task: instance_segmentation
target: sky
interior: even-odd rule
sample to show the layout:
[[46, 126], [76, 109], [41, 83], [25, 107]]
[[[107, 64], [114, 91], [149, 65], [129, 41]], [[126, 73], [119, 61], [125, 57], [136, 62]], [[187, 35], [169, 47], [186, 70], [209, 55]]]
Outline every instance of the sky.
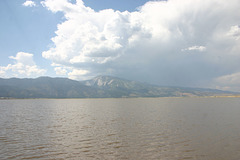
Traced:
[[240, 0], [170, 0], [164, 1], [128, 0], [25, 0], [0, 0], [0, 78], [16, 77], [21, 78], [35, 78], [40, 76], [63, 77], [78, 80], [85, 80], [100, 75], [109, 75], [137, 81], [166, 86], [200, 87], [234, 91], [240, 91]]

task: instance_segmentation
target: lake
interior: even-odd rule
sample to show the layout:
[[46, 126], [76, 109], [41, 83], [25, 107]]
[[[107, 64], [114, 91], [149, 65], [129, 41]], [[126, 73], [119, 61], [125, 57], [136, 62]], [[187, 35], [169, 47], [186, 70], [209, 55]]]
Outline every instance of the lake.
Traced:
[[0, 159], [80, 159], [84, 160], [93, 159], [119, 160], [123, 159], [140, 160], [145, 159], [149, 160], [153, 159], [170, 160], [240, 160], [240, 98], [130, 98], [122, 99], [28, 99], [0, 100]]

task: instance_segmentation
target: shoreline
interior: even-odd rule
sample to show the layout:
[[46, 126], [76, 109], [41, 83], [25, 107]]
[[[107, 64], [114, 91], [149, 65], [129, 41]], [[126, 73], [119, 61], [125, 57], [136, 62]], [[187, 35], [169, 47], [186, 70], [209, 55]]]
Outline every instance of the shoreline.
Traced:
[[153, 98], [240, 98], [240, 95], [214, 95], [216, 96], [212, 95], [214, 96], [180, 96], [170, 97], [172, 96], [166, 97], [103, 97], [87, 98], [88, 97], [84, 98], [22, 98], [6, 97], [0, 97], [0, 100], [29, 100], [34, 99], [38, 100], [43, 99], [57, 99], [55, 100], [60, 99], [70, 99], [68, 100], [75, 99], [131, 99], [146, 98], [146, 99]]

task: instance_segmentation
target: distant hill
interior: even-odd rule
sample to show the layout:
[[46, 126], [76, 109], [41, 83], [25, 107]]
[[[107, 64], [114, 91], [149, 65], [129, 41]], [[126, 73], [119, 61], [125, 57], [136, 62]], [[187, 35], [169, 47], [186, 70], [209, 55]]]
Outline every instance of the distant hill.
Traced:
[[198, 88], [176, 87], [166, 87], [154, 85], [133, 81], [123, 79], [115, 77], [107, 76], [98, 76], [90, 80], [84, 81], [82, 83], [88, 86], [104, 90], [110, 92], [112, 96], [117, 97], [170, 97], [179, 97], [200, 96], [210, 96], [221, 95], [225, 95], [236, 94], [232, 92], [213, 89]]
[[98, 90], [84, 85], [77, 81], [72, 80], [65, 78], [57, 78], [43, 77], [39, 77], [41, 78], [31, 79], [19, 79], [15, 78], [7, 79], [0, 79], [0, 97], [26, 98], [78, 98], [95, 97], [95, 95], [98, 95]]
[[0, 97], [9, 98], [109, 98], [132, 97], [174, 97], [197, 96], [205, 96], [226, 95], [230, 95], [235, 93], [218, 90], [210, 89], [194, 88], [172, 87], [162, 87], [134, 81], [127, 80], [115, 77], [107, 76], [99, 76], [90, 80], [84, 81], [79, 81], [71, 80], [67, 78], [59, 78], [41, 77], [34, 79], [27, 78], [23, 79], [16, 78], [4, 79], [0, 78]]

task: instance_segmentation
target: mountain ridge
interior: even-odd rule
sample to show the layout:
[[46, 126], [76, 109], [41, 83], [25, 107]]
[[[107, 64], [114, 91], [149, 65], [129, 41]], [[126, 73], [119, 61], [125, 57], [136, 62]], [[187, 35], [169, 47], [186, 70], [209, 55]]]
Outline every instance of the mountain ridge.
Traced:
[[235, 92], [224, 91], [213, 89], [196, 88], [180, 87], [164, 87], [145, 83], [123, 79], [121, 78], [110, 76], [97, 76], [92, 79], [83, 81], [78, 81], [60, 77], [53, 78], [53, 77], [24, 78], [10, 78], [8, 79], [0, 78], [0, 97], [9, 98], [111, 98], [134, 97], [179, 97], [202, 96], [231, 95], [236, 94]]

